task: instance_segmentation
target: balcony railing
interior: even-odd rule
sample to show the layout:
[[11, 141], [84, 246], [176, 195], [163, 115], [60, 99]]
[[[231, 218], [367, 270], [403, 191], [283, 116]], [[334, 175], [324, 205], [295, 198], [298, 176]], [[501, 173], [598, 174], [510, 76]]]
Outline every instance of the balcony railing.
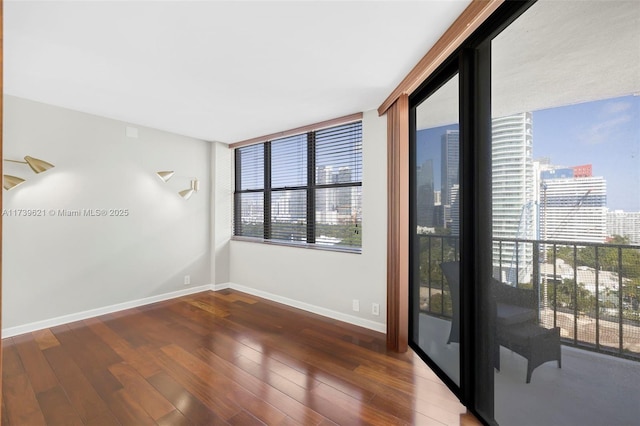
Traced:
[[[538, 316], [540, 324], [547, 327], [560, 327], [562, 343], [618, 356], [640, 360], [640, 245], [602, 244], [581, 242], [495, 238], [493, 242], [493, 278], [516, 287], [533, 289], [538, 299]], [[443, 261], [459, 260], [459, 238], [454, 236], [427, 234], [418, 234], [419, 253], [420, 310], [427, 314], [448, 318], [452, 315], [451, 299], [448, 285], [438, 265]]]

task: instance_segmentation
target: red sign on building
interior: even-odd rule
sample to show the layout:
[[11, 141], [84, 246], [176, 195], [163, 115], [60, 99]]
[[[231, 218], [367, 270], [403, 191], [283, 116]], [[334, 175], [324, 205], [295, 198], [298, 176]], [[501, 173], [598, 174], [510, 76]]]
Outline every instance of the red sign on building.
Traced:
[[587, 177], [592, 177], [592, 164], [587, 164], [585, 165], [581, 165], [572, 167], [573, 171], [573, 176], [574, 178]]

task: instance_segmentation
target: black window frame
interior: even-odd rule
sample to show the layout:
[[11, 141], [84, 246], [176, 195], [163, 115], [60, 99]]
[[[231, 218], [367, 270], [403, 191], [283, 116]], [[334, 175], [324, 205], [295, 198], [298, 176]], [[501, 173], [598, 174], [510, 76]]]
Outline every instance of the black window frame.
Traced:
[[[536, 0], [506, 1], [489, 17], [409, 95], [409, 114], [410, 162], [415, 159], [416, 108], [454, 74], [459, 73], [459, 106], [460, 146], [459, 166], [460, 180], [460, 322], [460, 382], [459, 386], [424, 352], [413, 338], [416, 318], [415, 309], [409, 299], [409, 345], [473, 414], [484, 424], [496, 424], [493, 408], [494, 398], [494, 369], [486, 367], [494, 365], [493, 323], [484, 316], [483, 312], [493, 301], [489, 288], [479, 285], [492, 275], [491, 266], [491, 228], [485, 225], [491, 222], [492, 213], [491, 150], [491, 41], [536, 2]], [[419, 289], [419, 281], [416, 277], [416, 267], [418, 263], [417, 238], [410, 232], [409, 298]], [[410, 228], [415, 229], [417, 222], [414, 212], [416, 205], [415, 189], [416, 185], [415, 171], [410, 171]]]
[[[349, 245], [321, 245], [316, 242], [317, 219], [316, 214], [316, 192], [323, 189], [356, 188], [362, 188], [362, 145], [363, 139], [361, 119], [292, 135], [242, 147], [234, 148], [234, 185], [233, 240], [239, 240], [297, 247], [313, 248], [361, 254], [362, 250], [362, 240], [359, 246]], [[318, 184], [316, 180], [317, 158], [317, 133], [346, 126], [354, 126], [354, 130], [359, 137], [354, 138], [353, 145], [359, 145], [359, 167], [357, 174], [361, 179], [350, 182], [340, 182]], [[274, 238], [273, 232], [272, 203], [272, 194], [284, 191], [306, 191], [306, 240], [300, 242]], [[301, 135], [306, 135], [306, 162], [307, 180], [306, 185], [284, 186], [273, 186], [272, 177], [272, 144], [284, 140]], [[242, 194], [263, 193], [263, 233], [262, 237], [246, 235], [242, 232], [242, 215], [241, 200]], [[263, 161], [264, 179], [262, 188], [242, 189], [242, 164], [241, 157], [243, 148], [253, 147], [257, 145], [263, 146]], [[362, 232], [362, 217], [360, 212], [359, 221], [355, 222], [358, 232]], [[359, 201], [361, 210], [361, 192]]]

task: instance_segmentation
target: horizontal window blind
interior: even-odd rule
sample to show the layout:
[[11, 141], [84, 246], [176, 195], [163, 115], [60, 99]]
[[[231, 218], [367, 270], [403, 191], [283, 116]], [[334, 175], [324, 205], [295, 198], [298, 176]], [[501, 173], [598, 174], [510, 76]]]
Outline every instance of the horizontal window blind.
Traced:
[[[307, 242], [307, 189], [308, 165], [307, 161], [308, 149], [308, 136], [304, 134], [273, 140], [271, 144], [271, 220], [270, 239], [296, 243]], [[301, 188], [296, 190], [292, 188]]]
[[236, 235], [241, 235], [251, 237], [262, 238], [264, 234], [264, 192], [249, 192], [236, 194], [238, 209], [241, 212], [239, 220], [235, 220], [235, 229]]
[[321, 245], [328, 245], [339, 244], [348, 247], [361, 247], [362, 214], [361, 209], [361, 187], [357, 186], [351, 187], [327, 188], [318, 188], [316, 194], [315, 243]]
[[316, 166], [320, 175], [317, 179], [317, 185], [341, 183], [353, 183], [362, 181], [362, 129], [361, 122], [351, 123], [328, 129], [321, 130], [316, 132]]
[[255, 146], [250, 146], [237, 150], [236, 153], [240, 158], [239, 164], [241, 173], [240, 178], [240, 190], [264, 189], [264, 147], [260, 145]]
[[271, 203], [271, 239], [298, 243], [307, 241], [307, 209], [306, 204], [307, 190], [286, 190], [273, 192]]
[[307, 135], [299, 135], [271, 141], [271, 189], [284, 188], [301, 187], [307, 185]]
[[293, 244], [314, 244], [320, 246], [359, 250], [361, 246], [362, 224], [361, 194], [362, 176], [362, 123], [359, 121], [297, 135], [272, 140], [264, 143], [236, 148], [235, 153], [236, 169], [234, 227], [234, 236], [253, 237]]

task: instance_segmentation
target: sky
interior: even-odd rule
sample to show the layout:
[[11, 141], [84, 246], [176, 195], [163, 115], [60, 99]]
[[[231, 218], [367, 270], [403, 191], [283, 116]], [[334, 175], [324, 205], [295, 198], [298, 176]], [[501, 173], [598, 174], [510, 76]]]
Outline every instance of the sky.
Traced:
[[593, 176], [603, 176], [607, 183], [607, 205], [611, 210], [640, 211], [640, 96], [628, 96], [585, 103], [533, 112], [533, 158], [550, 157], [552, 164], [571, 166], [586, 164], [593, 164]]
[[433, 163], [434, 179], [434, 190], [439, 191], [441, 187], [441, 137], [448, 130], [458, 130], [459, 125], [455, 124], [453, 125], [443, 126], [434, 128], [426, 129], [418, 131], [416, 140], [417, 144], [416, 155], [416, 161], [417, 165], [423, 164], [427, 159], [431, 159]]
[[[533, 158], [550, 157], [551, 164], [567, 167], [588, 164], [593, 164], [593, 176], [603, 176], [607, 183], [607, 207], [611, 210], [640, 211], [640, 96], [621, 97], [537, 111], [533, 111]], [[417, 165], [421, 165], [427, 158], [433, 161], [435, 191], [440, 189], [440, 142], [442, 134], [449, 129], [457, 129], [457, 125], [452, 125], [419, 131], [417, 137]]]

